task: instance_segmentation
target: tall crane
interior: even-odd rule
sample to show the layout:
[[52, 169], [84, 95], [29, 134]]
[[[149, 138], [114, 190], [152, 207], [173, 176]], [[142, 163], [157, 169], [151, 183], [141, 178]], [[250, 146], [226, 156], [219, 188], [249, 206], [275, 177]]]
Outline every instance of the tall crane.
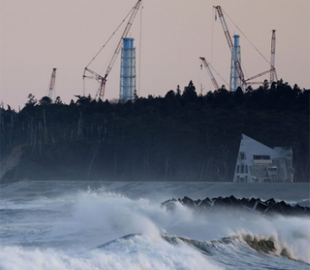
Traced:
[[48, 96], [51, 100], [53, 96], [54, 85], [55, 87], [56, 73], [56, 68], [53, 68], [53, 69], [50, 82], [50, 83]]
[[[275, 70], [274, 62], [275, 50], [275, 30], [273, 30], [273, 33], [271, 45], [271, 64], [270, 62], [271, 68], [266, 71], [260, 73], [247, 79], [244, 78], [244, 75], [242, 70], [240, 60], [239, 62], [237, 58], [234, 62], [238, 76], [241, 82], [243, 87], [245, 87], [249, 84], [260, 84], [263, 82], [251, 82], [249, 81], [253, 79], [259, 77], [268, 73], [270, 73], [270, 76], [276, 77], [277, 76]], [[216, 6], [214, 7], [218, 13], [224, 32], [228, 45], [230, 49], [231, 53], [233, 53], [233, 45], [231, 37], [229, 33], [227, 25], [224, 17], [223, 12], [220, 6]], [[265, 58], [258, 50], [257, 48], [255, 49]], [[268, 60], [264, 59], [268, 62], [269, 64]], [[240, 30], [238, 27], [237, 28]]]
[[[217, 10], [222, 26], [224, 32], [231, 54], [233, 53], [233, 44], [232, 39], [227, 26], [222, 10], [220, 6], [215, 6], [214, 8]], [[234, 59], [234, 64], [239, 77], [243, 85], [246, 86], [247, 83], [244, 78], [244, 74], [242, 70], [240, 61], [238, 59]]]
[[215, 89], [216, 90], [218, 90], [220, 88], [217, 82], [214, 77], [212, 72], [208, 63], [204, 57], [200, 57], [200, 58], [208, 72], [209, 75]]
[[276, 42], [275, 31], [277, 30], [272, 30], [271, 48], [271, 52], [270, 65], [270, 84], [273, 84], [275, 77], [277, 81], [277, 76], [275, 66], [275, 46]]
[[250, 82], [250, 80], [254, 79], [266, 74], [270, 73], [270, 83], [271, 85], [273, 81], [274, 83], [274, 79], [278, 80], [277, 77], [275, 66], [275, 41], [276, 43], [275, 32], [277, 30], [272, 30], [271, 49], [270, 68], [269, 70], [262, 72], [245, 80], [246, 83], [249, 84], [261, 84], [261, 82]]
[[[98, 81], [99, 83], [99, 88], [97, 94], [98, 95], [99, 93], [99, 99], [103, 100], [105, 92], [105, 87], [107, 79], [108, 76], [111, 71], [113, 66], [120, 51], [122, 46], [122, 42], [124, 38], [126, 38], [135, 18], [141, 4], [142, 0], [138, 0], [134, 7], [129, 20], [123, 33], [119, 42], [111, 59], [105, 74], [106, 75], [102, 76], [94, 71], [93, 71], [88, 68], [89, 64], [88, 65], [88, 66], [84, 68], [83, 79], [86, 78], [94, 79]], [[86, 73], [87, 72], [88, 72], [94, 76], [89, 76], [85, 75]]]

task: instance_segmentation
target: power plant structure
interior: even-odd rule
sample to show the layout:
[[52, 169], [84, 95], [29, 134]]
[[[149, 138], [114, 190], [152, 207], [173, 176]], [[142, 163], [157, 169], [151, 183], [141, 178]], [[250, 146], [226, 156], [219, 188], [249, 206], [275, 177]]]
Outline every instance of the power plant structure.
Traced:
[[126, 102], [133, 99], [136, 92], [136, 56], [134, 44], [134, 39], [132, 38], [124, 38], [123, 41], [123, 45], [121, 59], [120, 85], [120, 92], [119, 97], [120, 101], [125, 102]]
[[56, 70], [58, 69], [54, 68], [53, 69], [50, 81], [49, 90], [48, 96], [51, 100], [53, 98], [54, 86], [55, 86], [56, 74]]
[[272, 84], [275, 80], [276, 79], [277, 81], [277, 76], [275, 68], [275, 45], [276, 41], [275, 32], [277, 30], [272, 30], [271, 48], [271, 52], [270, 65], [271, 65], [270, 70], [270, 84]]
[[[215, 20], [217, 20], [217, 14], [222, 25], [223, 31], [229, 48], [231, 53], [231, 61], [230, 80], [229, 91], [234, 92], [239, 86], [243, 90], [245, 90], [247, 86], [254, 84], [261, 84], [264, 82], [253, 82], [252, 80], [264, 75], [270, 72], [270, 84], [277, 80], [277, 76], [275, 66], [275, 45], [276, 39], [275, 34], [275, 30], [272, 30], [271, 51], [271, 55], [270, 64], [267, 59], [257, 50], [259, 49], [255, 48], [258, 52], [270, 65], [270, 67], [268, 70], [246, 79], [245, 78], [241, 65], [241, 56], [239, 40], [239, 35], [233, 35], [233, 40], [228, 29], [222, 8], [219, 6], [214, 6], [217, 13], [215, 16]], [[209, 74], [211, 80], [216, 91], [218, 88], [218, 84], [215, 79], [210, 68], [210, 64], [206, 61], [204, 57], [200, 57], [200, 58], [207, 70]], [[245, 36], [238, 27], [236, 28]]]
[[[96, 97], [99, 96], [99, 98], [103, 101], [105, 93], [105, 89], [108, 75], [109, 75], [120, 52], [125, 41], [133, 23], [137, 13], [141, 4], [142, 0], [138, 0], [134, 7], [132, 9], [130, 17], [123, 33], [114, 52], [114, 53], [108, 66], [106, 72], [104, 76], [102, 76], [96, 72], [88, 68], [89, 66], [96, 58], [101, 51], [109, 41], [114, 34], [115, 32], [112, 35], [95, 56], [84, 69], [83, 78], [83, 79], [87, 78], [92, 79], [94, 79], [99, 82], [99, 89], [98, 89]], [[127, 17], [126, 15], [126, 18], [122, 21], [124, 22]], [[128, 47], [130, 45], [130, 41], [129, 40], [129, 44]], [[132, 48], [133, 46], [133, 40], [132, 42]], [[89, 75], [85, 75], [88, 74], [89, 72]]]
[[237, 62], [241, 64], [241, 58], [239, 40], [239, 35], [235, 35], [233, 36], [234, 40], [234, 44], [231, 51], [231, 64], [230, 83], [230, 90], [231, 92], [236, 91], [236, 90], [239, 86], [242, 87], [240, 78], [239, 78], [237, 70], [235, 63]]
[[[117, 30], [119, 29], [120, 24], [95, 56], [84, 69], [83, 79], [87, 78], [96, 80], [99, 84], [99, 86], [96, 97], [102, 100], [104, 99], [105, 89], [108, 75], [109, 75], [120, 52], [122, 50], [121, 62], [119, 98], [121, 102], [126, 102], [133, 99], [136, 94], [136, 55], [133, 38], [126, 38], [129, 32], [139, 9], [141, 5], [142, 0], [137, 0], [137, 2], [130, 13], [126, 16], [122, 23], [126, 20], [126, 18], [130, 15], [128, 22], [115, 50], [104, 76], [88, 68], [93, 61], [94, 61], [102, 50], [110, 40]], [[239, 86], [244, 91], [249, 85], [256, 84], [260, 84], [264, 83], [251, 81], [268, 73], [270, 74], [270, 84], [277, 80], [277, 76], [275, 66], [275, 30], [272, 30], [271, 53], [271, 57], [270, 62], [262, 55], [254, 45], [250, 42], [256, 50], [268, 63], [270, 65], [268, 70], [246, 79], [241, 66], [241, 51], [239, 41], [240, 36], [238, 35], [231, 36], [227, 26], [223, 11], [221, 6], [214, 6], [216, 14], [215, 15], [215, 20], [219, 17], [230, 52], [231, 59], [229, 91], [234, 92]], [[215, 90], [219, 90], [219, 85], [215, 79], [210, 68], [213, 66], [203, 57], [199, 57], [208, 72]], [[244, 35], [249, 42], [249, 40], [234, 23], [240, 33]], [[216, 72], [222, 79], [228, 85], [224, 79]], [[83, 93], [85, 93], [85, 83], [84, 85]]]

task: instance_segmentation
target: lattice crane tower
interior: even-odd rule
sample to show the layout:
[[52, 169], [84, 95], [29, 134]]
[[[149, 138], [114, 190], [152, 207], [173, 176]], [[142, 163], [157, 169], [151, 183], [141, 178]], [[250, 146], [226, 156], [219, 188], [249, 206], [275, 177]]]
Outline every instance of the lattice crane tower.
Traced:
[[[223, 12], [220, 6], [215, 6], [214, 8], [217, 10], [222, 26], [224, 33], [226, 39], [232, 56], [232, 65], [231, 69], [234, 69], [233, 73], [237, 72], [239, 79], [243, 88], [245, 87], [247, 83], [244, 77], [243, 71], [241, 67], [241, 63], [238, 59], [238, 57], [234, 58], [234, 49], [236, 44], [233, 44], [227, 25], [224, 17]], [[232, 90], [233, 86], [231, 82], [230, 83], [230, 91], [234, 91], [236, 89]], [[239, 42], [237, 45], [239, 46]], [[239, 51], [240, 53], [240, 49], [239, 47]], [[236, 38], [235, 41], [236, 43]], [[234, 59], [234, 64], [233, 62]]]

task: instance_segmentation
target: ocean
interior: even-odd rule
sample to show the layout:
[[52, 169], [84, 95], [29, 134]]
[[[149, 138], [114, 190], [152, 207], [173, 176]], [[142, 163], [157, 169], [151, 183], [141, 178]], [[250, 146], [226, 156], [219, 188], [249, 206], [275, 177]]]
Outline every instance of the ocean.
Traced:
[[289, 203], [310, 206], [309, 193], [309, 184], [286, 183], [272, 184], [252, 184], [185, 182], [107, 182], [71, 181], [25, 181], [0, 185], [0, 270], [53, 270], [142, 269], [170, 270], [242, 269], [310, 269], [310, 217], [268, 217], [261, 215], [245, 214], [239, 216], [224, 210], [208, 214], [199, 213], [178, 203], [173, 211], [169, 211], [160, 204], [166, 200], [187, 196], [193, 199], [203, 199], [207, 197], [228, 196], [268, 199], [284, 200]]

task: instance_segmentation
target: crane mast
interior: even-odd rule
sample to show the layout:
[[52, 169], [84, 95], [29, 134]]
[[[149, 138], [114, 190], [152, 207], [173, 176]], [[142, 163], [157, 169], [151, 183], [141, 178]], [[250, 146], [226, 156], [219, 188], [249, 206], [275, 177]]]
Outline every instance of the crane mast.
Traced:
[[272, 84], [276, 78], [277, 81], [277, 76], [275, 68], [275, 46], [276, 42], [275, 31], [277, 30], [272, 30], [271, 48], [271, 52], [270, 65], [270, 84]]
[[[142, 0], [138, 0], [133, 9], [132, 13], [124, 31], [118, 44], [111, 59], [107, 69], [105, 75], [103, 76], [89, 69], [88, 66], [84, 68], [84, 71], [83, 78], [88, 78], [97, 80], [100, 83], [97, 95], [99, 94], [99, 98], [103, 100], [105, 92], [105, 87], [107, 79], [108, 76], [111, 71], [113, 66], [120, 51], [122, 47], [122, 42], [124, 38], [126, 38], [135, 18], [141, 4]], [[87, 73], [85, 72], [89, 72], [94, 76], [90, 76], [84, 75]]]
[[[233, 44], [232, 39], [227, 26], [224, 16], [222, 11], [221, 6], [215, 6], [214, 8], [217, 10], [222, 26], [229, 48], [231, 52], [231, 55], [233, 52]], [[238, 59], [234, 59], [234, 64], [239, 77], [244, 87], [247, 83], [245, 79], [244, 80], [244, 76], [240, 61]]]
[[217, 82], [214, 77], [212, 72], [208, 63], [204, 57], [200, 57], [200, 58], [208, 72], [209, 75], [215, 89], [216, 90], [218, 90], [220, 88]]
[[51, 100], [53, 96], [54, 85], [55, 87], [56, 73], [56, 68], [53, 68], [53, 69], [50, 82], [50, 83], [48, 96]]

